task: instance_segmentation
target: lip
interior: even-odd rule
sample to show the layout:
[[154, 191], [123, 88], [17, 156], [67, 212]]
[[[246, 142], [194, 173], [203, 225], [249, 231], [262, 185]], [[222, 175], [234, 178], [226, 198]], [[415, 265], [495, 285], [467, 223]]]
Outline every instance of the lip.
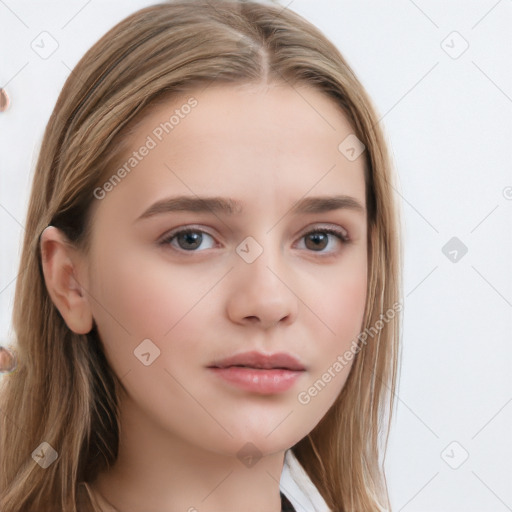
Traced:
[[260, 394], [273, 394], [286, 391], [292, 387], [300, 376], [305, 372], [304, 366], [294, 357], [285, 353], [277, 353], [268, 355], [253, 351], [240, 354], [215, 362], [208, 367], [212, 372], [230, 384], [247, 391]]
[[218, 368], [212, 367], [210, 370], [229, 384], [249, 392], [261, 394], [275, 394], [289, 390], [296, 382], [299, 377], [305, 372], [300, 371], [277, 369], [259, 369], [233, 366], [225, 368]]
[[289, 354], [282, 352], [271, 354], [265, 354], [255, 351], [236, 354], [235, 355], [221, 360], [215, 361], [207, 367], [212, 368], [226, 368], [234, 366], [243, 366], [251, 368], [264, 369], [279, 369], [297, 371], [305, 371], [304, 366], [294, 357]]

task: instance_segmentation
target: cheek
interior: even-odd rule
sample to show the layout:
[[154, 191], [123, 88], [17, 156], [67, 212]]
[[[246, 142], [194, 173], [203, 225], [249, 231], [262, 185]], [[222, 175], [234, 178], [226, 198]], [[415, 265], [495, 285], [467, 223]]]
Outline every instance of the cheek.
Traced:
[[[297, 397], [300, 404], [306, 407], [312, 415], [317, 417], [322, 416], [333, 403], [344, 386], [354, 362], [354, 352], [357, 342], [357, 338], [361, 331], [367, 295], [367, 285], [366, 264], [364, 258], [352, 266], [347, 265], [338, 271], [331, 271], [329, 280], [325, 275], [319, 280], [324, 284], [323, 293], [317, 293], [311, 299], [313, 304], [318, 304], [315, 312], [322, 322], [316, 330], [315, 338], [317, 347], [311, 374], [307, 387], [301, 389], [302, 394]], [[319, 319], [312, 320], [318, 324]]]
[[127, 345], [129, 355], [144, 339], [149, 338], [161, 347], [165, 346], [171, 336], [175, 339], [189, 323], [192, 317], [197, 316], [195, 308], [206, 296], [219, 277], [210, 273], [202, 276], [194, 270], [178, 269], [166, 262], [163, 258], [149, 261], [148, 256], [133, 250], [124, 252], [130, 257], [116, 258], [114, 253], [104, 254], [100, 268], [101, 272], [95, 276], [94, 296], [97, 300], [93, 302], [94, 315], [101, 335], [106, 344], [117, 350]]
[[366, 287], [366, 275], [344, 281], [329, 311], [333, 320], [335, 332], [342, 334], [345, 340], [348, 333], [351, 337], [357, 335], [361, 329], [366, 301], [367, 292]]
[[[322, 330], [325, 334], [323, 340], [330, 339], [334, 347], [341, 348], [360, 332], [362, 325], [367, 295], [367, 273], [366, 264], [364, 260], [352, 265], [347, 265], [341, 269], [334, 269], [328, 274], [320, 276], [314, 288], [318, 291], [311, 297], [311, 308], [323, 323]], [[324, 284], [320, 288], [319, 283]]]
[[[366, 291], [365, 281], [345, 282], [341, 288], [333, 293], [333, 299], [325, 302], [325, 322], [329, 327], [331, 331], [324, 329], [326, 334], [323, 338], [322, 350], [318, 352], [319, 362], [317, 377], [328, 369], [342, 356], [353, 349], [361, 331], [366, 301]], [[353, 360], [351, 355], [348, 359], [344, 359], [343, 369], [336, 369], [337, 378], [334, 386], [340, 390], [351, 368]]]

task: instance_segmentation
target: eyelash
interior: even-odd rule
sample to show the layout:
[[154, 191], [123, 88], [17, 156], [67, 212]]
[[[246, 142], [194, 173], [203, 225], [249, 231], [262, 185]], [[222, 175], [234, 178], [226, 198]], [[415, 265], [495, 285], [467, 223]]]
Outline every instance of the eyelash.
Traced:
[[[324, 228], [319, 228], [308, 231], [301, 236], [302, 239], [309, 235], [317, 233], [323, 233], [333, 235], [344, 245], [348, 244], [352, 241], [346, 232], [335, 228], [328, 227]], [[171, 245], [171, 241], [179, 235], [185, 233], [202, 233], [214, 238], [211, 234], [201, 229], [189, 227], [189, 228], [180, 229], [172, 232], [165, 236], [159, 243], [160, 246], [167, 246]], [[203, 252], [196, 250], [188, 250], [173, 247], [177, 252], [186, 253]], [[313, 253], [324, 254], [333, 254], [334, 251], [329, 252], [319, 251], [309, 251]]]

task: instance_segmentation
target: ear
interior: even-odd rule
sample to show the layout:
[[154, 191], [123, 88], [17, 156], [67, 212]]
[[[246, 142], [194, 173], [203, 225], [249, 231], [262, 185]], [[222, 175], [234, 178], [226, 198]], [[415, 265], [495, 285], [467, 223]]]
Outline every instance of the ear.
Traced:
[[49, 295], [69, 328], [77, 334], [86, 334], [93, 328], [93, 318], [89, 302], [86, 296], [85, 291], [79, 280], [79, 270], [80, 256], [60, 229], [49, 225], [40, 236], [40, 246], [44, 278]]

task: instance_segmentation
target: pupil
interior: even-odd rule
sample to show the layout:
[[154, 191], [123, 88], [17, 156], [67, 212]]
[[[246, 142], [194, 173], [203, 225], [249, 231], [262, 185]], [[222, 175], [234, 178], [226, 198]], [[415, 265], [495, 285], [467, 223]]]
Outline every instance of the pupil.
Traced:
[[186, 244], [191, 243], [193, 244], [193, 247], [187, 246], [189, 247], [181, 247], [187, 249], [193, 248], [197, 248], [201, 244], [202, 238], [202, 234], [189, 232], [190, 233], [182, 233], [179, 238], [183, 241], [184, 239]]
[[[314, 241], [314, 243], [312, 247], [308, 247], [309, 248], [321, 248], [321, 249], [325, 248], [326, 244], [327, 238], [326, 234], [318, 233], [314, 234], [308, 235], [306, 243], [307, 247], [308, 246], [308, 241]], [[317, 243], [320, 242], [320, 245]], [[321, 243], [324, 242], [323, 244]]]

